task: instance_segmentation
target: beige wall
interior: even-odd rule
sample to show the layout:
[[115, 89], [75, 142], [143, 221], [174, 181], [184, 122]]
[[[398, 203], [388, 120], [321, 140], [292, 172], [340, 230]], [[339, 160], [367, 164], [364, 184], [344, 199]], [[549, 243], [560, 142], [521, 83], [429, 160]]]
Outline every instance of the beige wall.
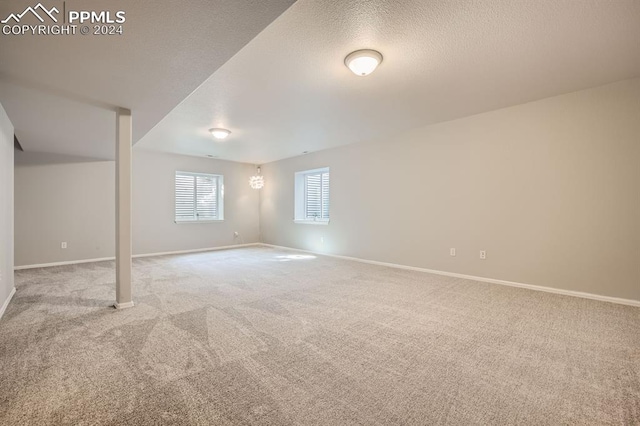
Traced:
[[[266, 184], [261, 193], [250, 189], [246, 180], [255, 171], [251, 165], [193, 157], [134, 150], [133, 197], [133, 236], [134, 254], [196, 249], [260, 241], [260, 231], [264, 242], [355, 257], [596, 294], [640, 300], [640, 78], [405, 132], [379, 141], [334, 149], [263, 165]], [[16, 205], [16, 266], [114, 256], [114, 167], [111, 161], [57, 165], [18, 166], [15, 171]], [[173, 220], [173, 177], [176, 170], [225, 174], [225, 222], [203, 224], [175, 224]], [[331, 166], [331, 222], [328, 226], [293, 224], [293, 180], [295, 171]], [[2, 124], [3, 135], [13, 132], [5, 115]], [[487, 250], [487, 260], [478, 259], [478, 250]], [[448, 256], [450, 247], [457, 248], [457, 257]], [[60, 241], [68, 241], [68, 249], [60, 250]], [[233, 231], [241, 232], [240, 239], [233, 238]]]
[[[254, 243], [259, 241], [258, 191], [251, 189], [248, 183], [249, 177], [256, 172], [253, 165], [211, 159], [153, 152], [134, 150], [133, 167], [133, 246], [134, 254], [216, 247], [244, 243]], [[224, 175], [224, 221], [215, 223], [200, 223], [178, 224], [174, 223], [174, 187], [175, 171], [201, 172]], [[240, 232], [240, 238], [234, 239], [234, 231]]]
[[13, 246], [14, 234], [13, 224], [14, 206], [14, 128], [5, 111], [0, 103], [0, 307], [1, 309], [14, 287], [13, 278], [13, 272], [14, 250]]
[[[15, 172], [16, 201], [15, 210], [15, 256], [16, 266], [110, 257], [115, 255], [115, 164], [111, 161], [57, 164], [16, 165]], [[61, 242], [67, 242], [67, 249], [61, 249]]]
[[[133, 254], [143, 254], [216, 247], [236, 244], [257, 242], [259, 238], [258, 215], [258, 192], [249, 188], [248, 179], [255, 169], [251, 165], [201, 158], [134, 150], [133, 165]], [[17, 165], [15, 172], [16, 202], [16, 245], [15, 265], [18, 266], [110, 257], [114, 257], [115, 243], [115, 162], [82, 162], [58, 164]], [[224, 174], [225, 184], [225, 221], [218, 223], [186, 224], [174, 224], [174, 174], [175, 170]], [[62, 241], [67, 241], [68, 249], [59, 248]], [[233, 238], [234, 231], [240, 232], [240, 238]]]
[[[261, 194], [260, 217], [263, 242], [354, 257], [616, 297], [640, 300], [640, 78], [426, 127], [365, 144], [357, 144], [263, 165], [266, 185]], [[331, 222], [328, 226], [293, 224], [294, 172], [326, 166], [331, 168]], [[479, 260], [479, 250], [487, 250], [487, 260]], [[451, 247], [458, 249], [456, 258], [448, 255]]]

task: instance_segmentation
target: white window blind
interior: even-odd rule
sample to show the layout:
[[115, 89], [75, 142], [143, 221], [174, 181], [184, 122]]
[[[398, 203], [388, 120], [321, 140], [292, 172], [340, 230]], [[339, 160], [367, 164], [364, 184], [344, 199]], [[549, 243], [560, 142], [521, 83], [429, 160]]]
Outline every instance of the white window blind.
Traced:
[[203, 174], [184, 172], [176, 172], [175, 177], [175, 218], [176, 222], [200, 221], [223, 220], [223, 215], [222, 190], [223, 180], [223, 176], [219, 175]]
[[329, 175], [328, 171], [323, 173], [305, 174], [305, 220], [324, 220], [329, 219]]
[[295, 213], [294, 220], [297, 222], [312, 222], [322, 224], [328, 223], [330, 214], [330, 176], [328, 168], [322, 168], [307, 171], [297, 172], [295, 176]]

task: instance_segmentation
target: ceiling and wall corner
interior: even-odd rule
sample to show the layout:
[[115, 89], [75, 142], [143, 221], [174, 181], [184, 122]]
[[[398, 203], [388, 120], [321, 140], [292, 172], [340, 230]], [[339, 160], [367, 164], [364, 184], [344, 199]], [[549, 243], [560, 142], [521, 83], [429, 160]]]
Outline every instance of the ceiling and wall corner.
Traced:
[[[91, 7], [96, 10], [125, 9], [127, 16], [125, 35], [116, 37], [0, 36], [0, 100], [5, 106], [26, 152], [41, 152], [104, 159], [114, 158], [114, 108], [118, 106], [134, 110], [134, 141], [137, 148], [255, 163], [262, 163], [342, 145], [390, 136], [396, 132], [639, 76], [640, 67], [640, 2], [633, 0], [606, 2], [596, 0], [574, 1], [449, 0], [423, 1], [299, 0], [275, 0], [256, 2], [229, 0], [177, 2], [93, 0]], [[366, 77], [355, 77], [344, 64], [346, 54], [362, 48], [377, 49], [385, 59], [374, 73]], [[22, 0], [0, 2], [0, 17], [24, 8]], [[233, 134], [223, 142], [213, 141], [208, 128], [227, 127]], [[79, 0], [66, 0], [67, 8], [87, 6]]]
[[[630, 78], [640, 75], [640, 2], [632, 0], [538, 1], [482, 0], [390, 1], [300, 0], [250, 42], [142, 138], [136, 147], [200, 156], [214, 154], [223, 159], [254, 163], [263, 163], [342, 145], [392, 136], [396, 132], [506, 107]], [[356, 49], [377, 49], [385, 58], [375, 72], [366, 77], [355, 76], [344, 64], [345, 56]], [[213, 141], [207, 129], [219, 126], [229, 128], [233, 134], [223, 142]]]
[[[114, 159], [115, 121], [115, 107], [124, 107], [132, 110], [135, 116], [133, 129], [134, 143], [138, 140], [208, 77], [291, 5], [295, 0], [244, 1], [230, 0], [191, 0], [187, 2], [143, 0], [93, 0], [89, 3], [78, 0], [65, 0], [66, 9], [106, 11], [125, 10], [124, 35], [51, 36], [39, 35], [0, 35], [0, 99], [15, 126], [17, 135], [26, 152], [40, 152], [106, 159]], [[0, 1], [0, 19], [25, 9], [28, 2], [21, 0]], [[62, 0], [43, 1], [49, 7], [56, 5], [62, 11]], [[24, 23], [39, 24], [35, 17], [26, 17]]]

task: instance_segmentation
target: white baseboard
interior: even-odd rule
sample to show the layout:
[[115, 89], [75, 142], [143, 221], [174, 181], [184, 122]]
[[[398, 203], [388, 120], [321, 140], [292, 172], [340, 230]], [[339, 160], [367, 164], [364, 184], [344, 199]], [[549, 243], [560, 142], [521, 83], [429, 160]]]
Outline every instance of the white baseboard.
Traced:
[[[159, 256], [169, 255], [184, 254], [202, 252], [222, 250], [246, 247], [259, 245], [261, 243], [248, 243], [246, 244], [242, 244], [227, 246], [184, 250], [165, 252], [150, 253], [133, 255], [132, 258], [139, 258]], [[107, 257], [103, 258], [99, 258], [67, 261], [39, 264], [23, 265], [14, 267], [14, 270], [20, 270], [40, 268], [87, 263], [106, 261], [111, 261], [115, 260], [115, 257]]]
[[1, 319], [5, 312], [9, 304], [13, 297], [16, 292], [16, 288], [14, 287], [13, 287], [11, 292], [0, 309], [0, 319]]
[[115, 257], [107, 257], [103, 258], [85, 259], [80, 260], [66, 261], [48, 263], [14, 266], [14, 270], [19, 270], [40, 268], [69, 265], [76, 264], [89, 263], [105, 261], [115, 260]]
[[558, 294], [595, 300], [631, 306], [640, 307], [640, 301], [636, 300], [613, 297], [582, 292], [528, 284], [490, 278], [462, 274], [410, 266], [376, 261], [352, 257], [317, 252], [270, 244], [263, 243], [260, 245], [276, 248], [296, 251], [348, 260], [364, 263], [401, 269], [423, 272], [440, 275], [471, 280], [527, 289], [532, 290]]
[[115, 303], [114, 306], [117, 309], [124, 309], [134, 307], [134, 302], [132, 301], [124, 303]]
[[212, 251], [225, 250], [230, 249], [247, 247], [260, 245], [260, 243], [247, 243], [245, 244], [241, 244], [226, 246], [222, 246], [209, 248], [193, 249], [177, 251], [163, 252], [133, 255], [132, 258], [139, 258], [159, 256], [170, 255], [183, 254], [205, 252]]
[[[590, 299], [631, 306], [640, 307], [640, 301], [636, 300], [613, 297], [589, 293], [521, 283], [496, 279], [449, 272], [371, 260], [325, 253], [316, 252], [289, 247], [263, 243], [248, 243], [228, 246], [154, 253], [133, 255], [132, 257], [136, 258], [204, 252], [255, 246], [264, 246], [325, 256], [400, 269], [410, 270], [483, 282], [522, 288], [532, 290]], [[59, 262], [44, 264], [26, 265], [13, 267], [18, 270], [96, 262], [114, 260], [114, 257], [107, 258], [87, 259], [83, 260]], [[0, 318], [15, 291], [15, 287], [12, 293], [5, 303], [0, 313]]]

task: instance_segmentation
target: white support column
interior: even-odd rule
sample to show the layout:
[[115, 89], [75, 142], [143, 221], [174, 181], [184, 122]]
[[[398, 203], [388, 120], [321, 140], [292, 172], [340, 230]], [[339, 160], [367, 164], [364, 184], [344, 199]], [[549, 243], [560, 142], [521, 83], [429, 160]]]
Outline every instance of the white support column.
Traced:
[[116, 300], [115, 307], [119, 309], [133, 307], [132, 294], [132, 266], [131, 199], [132, 151], [132, 116], [130, 110], [119, 108], [116, 113]]

